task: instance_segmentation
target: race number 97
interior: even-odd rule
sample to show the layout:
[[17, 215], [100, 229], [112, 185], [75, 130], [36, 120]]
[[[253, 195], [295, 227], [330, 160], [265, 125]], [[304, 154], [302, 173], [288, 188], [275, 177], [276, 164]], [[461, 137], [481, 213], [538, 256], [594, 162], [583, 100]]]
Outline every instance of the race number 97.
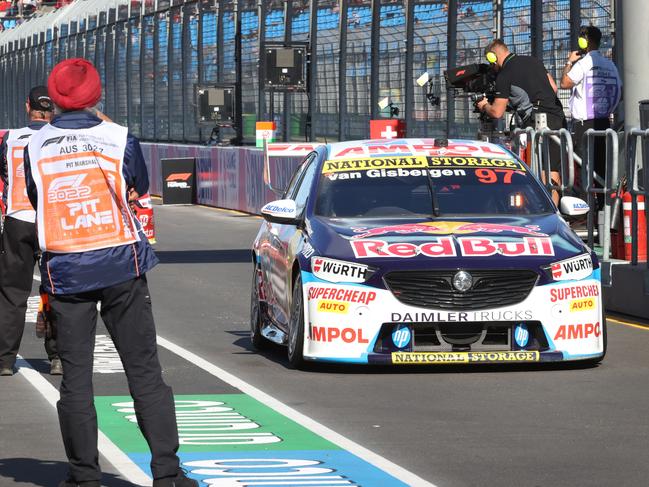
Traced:
[[511, 184], [514, 174], [521, 174], [521, 172], [516, 170], [508, 169], [490, 169], [482, 168], [475, 171], [476, 176], [479, 182], [485, 184], [494, 184], [499, 182], [499, 176], [503, 175], [502, 176], [502, 183], [507, 184]]

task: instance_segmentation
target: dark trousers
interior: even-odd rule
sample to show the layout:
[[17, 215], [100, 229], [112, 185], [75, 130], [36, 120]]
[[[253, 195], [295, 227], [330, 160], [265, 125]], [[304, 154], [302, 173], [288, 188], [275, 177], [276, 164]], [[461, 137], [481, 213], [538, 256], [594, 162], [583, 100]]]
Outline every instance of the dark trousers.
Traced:
[[[603, 130], [610, 128], [610, 122], [608, 118], [601, 118], [582, 121], [573, 120], [573, 144], [575, 151], [582, 159], [582, 166], [580, 174], [580, 186], [585, 189], [587, 179], [585, 154], [586, 156], [586, 148], [583, 136], [588, 129]], [[593, 160], [594, 171], [604, 180], [606, 173], [606, 140], [602, 137], [596, 137], [594, 141]], [[596, 199], [597, 208], [601, 210], [604, 207], [605, 199], [603, 195], [597, 194]], [[593, 183], [597, 188], [602, 186], [593, 178]]]
[[97, 418], [93, 400], [93, 356], [97, 314], [97, 303], [101, 301], [101, 316], [114, 342], [126, 372], [130, 394], [133, 398], [137, 421], [152, 453], [151, 467], [154, 478], [174, 476], [179, 472], [179, 460], [176, 454], [179, 444], [172, 389], [164, 383], [157, 353], [156, 334], [149, 291], [145, 276], [106, 288], [81, 294], [50, 296], [50, 304], [57, 327], [57, 344], [63, 367], [63, 376], [60, 388], [60, 399], [57, 406], [64, 445], [70, 464], [70, 477], [76, 481], [100, 480], [101, 476], [98, 461], [97, 432]]
[[[13, 367], [24, 332], [27, 301], [32, 291], [33, 273], [38, 254], [38, 247], [36, 230], [34, 224], [10, 217], [6, 217], [3, 230], [0, 251], [0, 367]], [[56, 357], [56, 346], [53, 339], [46, 339], [45, 347], [50, 360]]]
[[[582, 159], [582, 166], [585, 170], [585, 165], [586, 161], [583, 159], [586, 153], [586, 148], [584, 143], [583, 136], [588, 129], [603, 130], [610, 128], [610, 122], [608, 118], [595, 119], [582, 121], [574, 120], [572, 124], [573, 126], [573, 144], [576, 152]], [[594, 143], [594, 169], [597, 174], [603, 178], [605, 177], [606, 161], [606, 143], [604, 138], [600, 137], [596, 137]]]

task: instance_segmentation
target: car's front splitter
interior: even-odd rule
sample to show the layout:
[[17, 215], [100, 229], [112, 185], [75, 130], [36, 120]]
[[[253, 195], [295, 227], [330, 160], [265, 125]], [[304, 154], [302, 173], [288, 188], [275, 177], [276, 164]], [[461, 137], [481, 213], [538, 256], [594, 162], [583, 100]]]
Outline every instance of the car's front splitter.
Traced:
[[472, 365], [495, 364], [523, 364], [573, 362], [597, 359], [603, 357], [603, 353], [574, 356], [570, 356], [559, 351], [540, 352], [536, 351], [521, 352], [517, 351], [494, 351], [492, 352], [395, 352], [388, 354], [380, 354], [374, 353], [355, 358], [331, 357], [304, 357], [312, 362], [339, 364], [379, 365]]

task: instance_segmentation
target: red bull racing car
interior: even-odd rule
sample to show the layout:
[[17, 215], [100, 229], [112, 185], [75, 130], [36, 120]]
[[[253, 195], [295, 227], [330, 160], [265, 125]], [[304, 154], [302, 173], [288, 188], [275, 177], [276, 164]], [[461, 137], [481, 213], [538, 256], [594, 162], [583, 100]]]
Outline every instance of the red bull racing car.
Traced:
[[[577, 361], [600, 362], [606, 351], [606, 330], [601, 299], [600, 270], [596, 255], [576, 236], [564, 218], [586, 213], [589, 207], [578, 198], [564, 197], [558, 210], [543, 185], [513, 153], [491, 143], [457, 140], [409, 139], [348, 142], [317, 146], [298, 167], [282, 197], [261, 209], [264, 220], [252, 248], [251, 340], [258, 349], [270, 341], [287, 346], [289, 362], [298, 368], [308, 361], [374, 364], [449, 364]], [[295, 153], [310, 147], [295, 145]]]

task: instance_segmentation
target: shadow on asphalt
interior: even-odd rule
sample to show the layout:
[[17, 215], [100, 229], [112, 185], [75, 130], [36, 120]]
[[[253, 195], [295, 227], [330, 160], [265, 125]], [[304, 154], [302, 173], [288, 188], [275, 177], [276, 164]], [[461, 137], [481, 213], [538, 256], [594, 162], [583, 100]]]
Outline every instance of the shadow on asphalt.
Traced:
[[[601, 366], [586, 362], [568, 362], [521, 364], [439, 365], [378, 365], [348, 364], [330, 364], [313, 362], [305, 364], [304, 372], [348, 374], [348, 375], [365, 374], [441, 374], [502, 373], [569, 370], [587, 370]], [[247, 332], [232, 329], [229, 333], [238, 337], [232, 344], [246, 350], [245, 354], [257, 354], [282, 366], [287, 369], [291, 369], [287, 359], [286, 347], [269, 342], [266, 349], [258, 351], [254, 348]]]
[[[50, 366], [51, 366], [49, 360], [45, 358], [26, 358], [25, 361], [28, 362], [31, 367], [40, 373], [49, 376]], [[43, 352], [44, 356], [46, 353], [44, 350]]]
[[[40, 460], [31, 458], [6, 458], [0, 460], [0, 485], [12, 485], [15, 483], [24, 483], [31, 484], [42, 487], [56, 487], [60, 481], [66, 479], [68, 471], [68, 464], [65, 462]], [[105, 487], [132, 487], [135, 485], [112, 474], [103, 473], [101, 484]]]
[[204, 263], [245, 263], [252, 262], [250, 249], [225, 249], [223, 250], [193, 250], [171, 251], [157, 250], [155, 252], [161, 263], [166, 264], [181, 264]]

